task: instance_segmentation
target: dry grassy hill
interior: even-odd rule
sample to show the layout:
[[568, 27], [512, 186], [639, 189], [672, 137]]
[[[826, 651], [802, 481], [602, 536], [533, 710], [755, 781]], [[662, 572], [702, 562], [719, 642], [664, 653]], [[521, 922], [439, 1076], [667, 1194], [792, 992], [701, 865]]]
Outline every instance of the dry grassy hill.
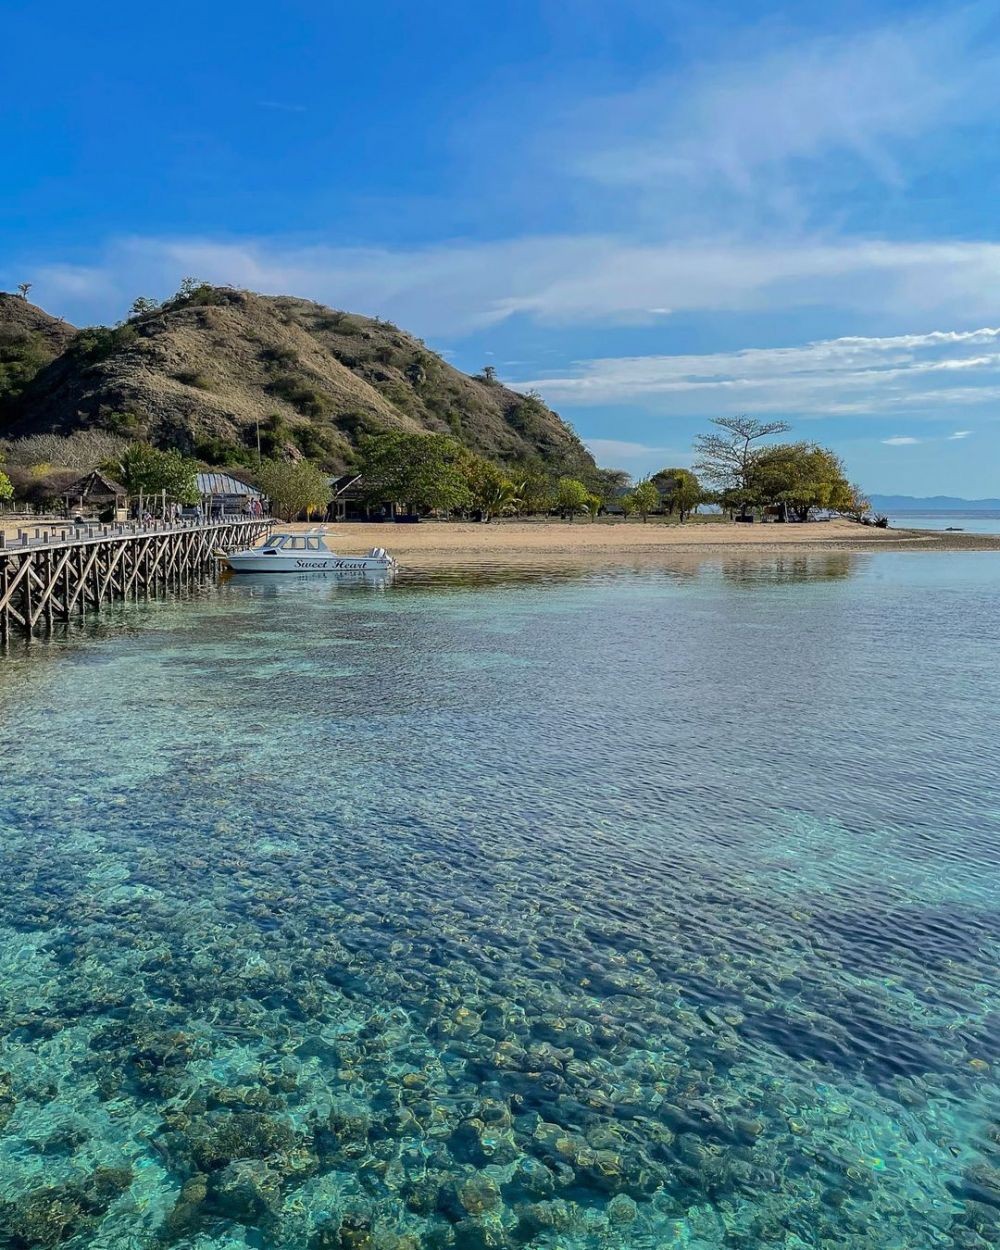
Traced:
[[463, 375], [413, 337], [388, 323], [338, 311], [304, 300], [205, 286], [111, 328], [74, 331], [14, 296], [0, 302], [0, 334], [12, 303], [21, 321], [37, 321], [29, 333], [44, 336], [53, 349], [23, 391], [0, 403], [0, 437], [102, 428], [181, 449], [212, 463], [238, 465], [254, 458], [258, 426], [266, 454], [307, 454], [336, 469], [348, 465], [359, 433], [391, 427], [451, 434], [478, 452], [498, 461], [541, 460], [552, 471], [587, 474], [595, 465], [571, 428], [539, 400], [518, 394], [497, 383]]
[[66, 349], [76, 334], [75, 328], [62, 320], [53, 317], [17, 295], [0, 292], [0, 413], [17, 399], [41, 369]]

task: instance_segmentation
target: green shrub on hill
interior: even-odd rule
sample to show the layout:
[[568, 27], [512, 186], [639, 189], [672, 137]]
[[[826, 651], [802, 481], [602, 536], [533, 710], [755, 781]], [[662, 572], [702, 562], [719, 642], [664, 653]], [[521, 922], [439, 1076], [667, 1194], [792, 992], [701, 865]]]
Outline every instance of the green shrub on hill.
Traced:
[[13, 399], [20, 394], [36, 375], [52, 358], [52, 353], [42, 335], [20, 330], [5, 329], [0, 332], [0, 403]]
[[294, 407], [303, 415], [316, 418], [328, 415], [333, 411], [335, 406], [329, 395], [299, 378], [289, 374], [278, 375], [266, 388], [271, 394], [283, 399]]

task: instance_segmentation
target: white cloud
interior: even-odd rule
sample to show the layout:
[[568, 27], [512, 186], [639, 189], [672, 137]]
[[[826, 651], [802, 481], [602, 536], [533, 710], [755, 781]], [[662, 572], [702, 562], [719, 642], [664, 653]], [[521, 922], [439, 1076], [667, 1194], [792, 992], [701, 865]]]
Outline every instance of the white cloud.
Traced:
[[[878, 338], [847, 337], [794, 347], [758, 348], [733, 352], [596, 359], [578, 363], [570, 374], [526, 380], [517, 384], [519, 389], [539, 389], [549, 402], [582, 404], [643, 403], [661, 412], [693, 415], [720, 410], [772, 411], [797, 415], [860, 414], [986, 402], [1000, 383], [1000, 328], [985, 328], [969, 331], [943, 331]], [[971, 384], [957, 387], [950, 382], [960, 372]]]
[[918, 444], [921, 440], [914, 437], [904, 436], [894, 436], [880, 441], [885, 445], [892, 446], [905, 446]]
[[574, 128], [559, 134], [558, 153], [577, 146], [576, 170], [605, 186], [651, 197], [668, 188], [670, 213], [688, 198], [694, 212], [727, 213], [749, 200], [754, 214], [789, 219], [842, 183], [855, 192], [859, 176], [872, 175], [883, 183], [902, 185], [909, 165], [932, 159], [927, 139], [949, 126], [992, 117], [1000, 80], [996, 52], [982, 29], [985, 15], [970, 8], [820, 37], [779, 38], [772, 23], [761, 44], [697, 59], [689, 71], [656, 76], [628, 92], [591, 102], [573, 115]]
[[948, 441], [960, 440], [969, 437], [974, 431], [962, 430], [961, 431], [957, 431], [947, 436]]
[[17, 272], [31, 273], [37, 299], [73, 319], [120, 318], [137, 293], [167, 295], [185, 274], [273, 293], [293, 293], [336, 306], [386, 316], [422, 335], [463, 335], [518, 315], [546, 325], [594, 322], [648, 322], [664, 315], [650, 310], [742, 312], [825, 306], [862, 314], [922, 319], [934, 316], [984, 317], [995, 309], [995, 293], [1000, 283], [1000, 242], [898, 243], [875, 240], [792, 240], [751, 243], [699, 241], [642, 245], [611, 237], [565, 235], [483, 243], [457, 241], [413, 249], [298, 247], [277, 241], [131, 238], [108, 245], [102, 260], [86, 267], [18, 264]]

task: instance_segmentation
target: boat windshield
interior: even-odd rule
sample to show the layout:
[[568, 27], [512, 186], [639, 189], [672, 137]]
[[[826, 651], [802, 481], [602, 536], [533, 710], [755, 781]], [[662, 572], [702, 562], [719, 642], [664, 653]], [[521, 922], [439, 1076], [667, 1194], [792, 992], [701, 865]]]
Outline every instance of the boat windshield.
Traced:
[[325, 552], [329, 550], [326, 544], [324, 535], [318, 534], [274, 534], [263, 544], [263, 548], [293, 551]]

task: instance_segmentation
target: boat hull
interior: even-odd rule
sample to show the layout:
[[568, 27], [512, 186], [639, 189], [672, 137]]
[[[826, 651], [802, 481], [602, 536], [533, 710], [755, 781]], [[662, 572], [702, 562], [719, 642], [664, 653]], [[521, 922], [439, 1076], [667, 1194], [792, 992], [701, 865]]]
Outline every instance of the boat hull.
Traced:
[[300, 573], [304, 572], [345, 573], [387, 572], [395, 568], [395, 561], [389, 558], [367, 557], [343, 557], [331, 555], [305, 553], [264, 555], [259, 552], [231, 553], [225, 557], [226, 563], [233, 573]]

